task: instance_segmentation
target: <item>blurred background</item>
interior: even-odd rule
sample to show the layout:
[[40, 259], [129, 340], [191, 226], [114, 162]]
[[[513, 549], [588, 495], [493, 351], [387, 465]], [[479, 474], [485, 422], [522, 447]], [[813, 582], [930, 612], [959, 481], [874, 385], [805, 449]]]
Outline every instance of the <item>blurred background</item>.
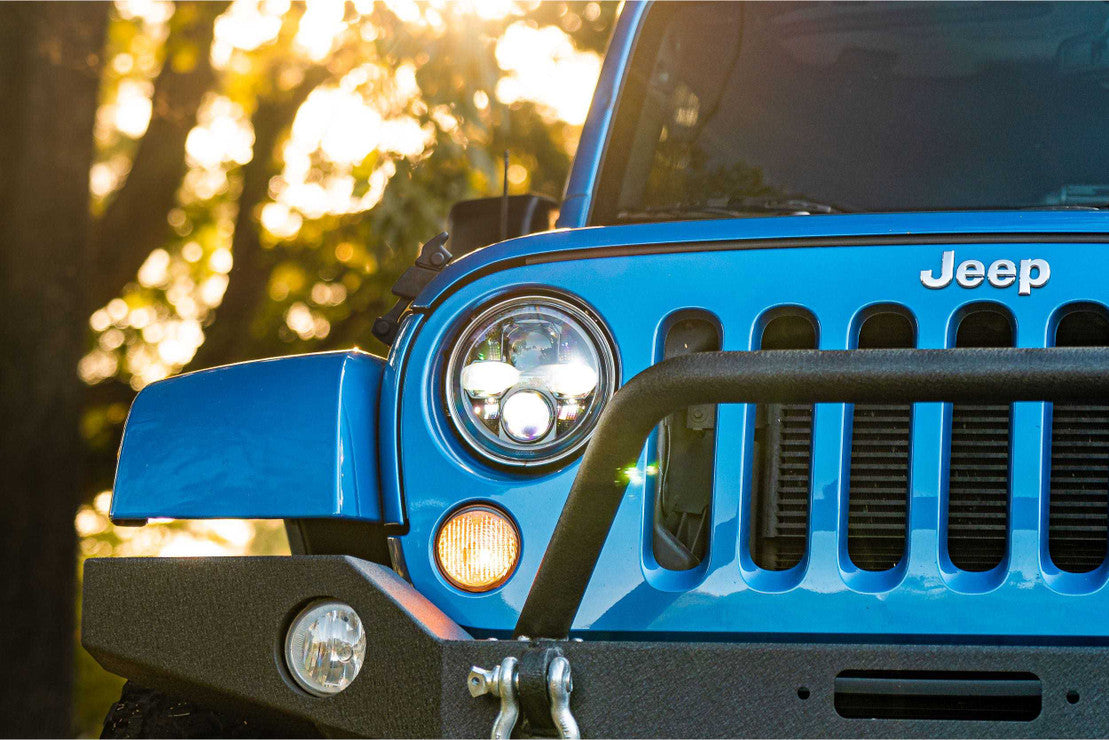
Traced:
[[424, 241], [443, 229], [449, 207], [457, 200], [499, 194], [505, 174], [511, 191], [560, 196], [618, 8], [614, 3], [501, 0], [463, 2], [236, 0], [232, 3], [120, 0], [114, 3], [0, 3], [0, 305], [2, 311], [0, 491], [5, 527], [0, 532], [0, 647], [8, 673], [0, 682], [0, 735], [95, 736], [123, 681], [101, 670], [78, 644], [80, 564], [88, 556], [276, 554], [289, 551], [281, 522], [156, 522], [142, 528], [114, 528], [106, 518], [122, 423], [135, 393], [147, 384], [181, 372], [254, 358], [355, 346], [383, 354], [369, 326], [393, 304], [388, 290]]

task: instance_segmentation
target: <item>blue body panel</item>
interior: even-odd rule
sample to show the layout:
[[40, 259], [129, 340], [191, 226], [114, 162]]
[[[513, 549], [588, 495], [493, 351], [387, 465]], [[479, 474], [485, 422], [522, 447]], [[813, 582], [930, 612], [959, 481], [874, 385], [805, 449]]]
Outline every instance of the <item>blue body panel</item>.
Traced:
[[405, 364], [410, 355], [409, 350], [410, 343], [422, 321], [422, 315], [410, 313], [403, 321], [388, 357], [386, 371], [383, 376], [381, 398], [390, 400], [382, 404], [378, 422], [379, 458], [381, 474], [381, 493], [383, 522], [401, 524], [406, 522], [404, 498], [401, 486], [400, 447], [398, 437], [399, 424], [397, 399], [405, 370]]
[[441, 296], [471, 275], [505, 264], [540, 259], [556, 259], [568, 252], [583, 250], [620, 248], [630, 250], [677, 244], [695, 245], [734, 241], [796, 240], [844, 237], [922, 237], [955, 234], [1012, 234], [1018, 239], [1023, 235], [1059, 233], [1096, 235], [1109, 233], [1109, 221], [1105, 213], [1090, 211], [987, 211], [983, 212], [941, 212], [850, 214], [764, 217], [665, 222], [551, 231], [508, 240], [476, 251], [451, 264], [430, 283], [413, 304], [416, 309], [432, 306]]
[[[659, 224], [544, 234], [490, 247], [458, 265], [453, 288], [437, 282], [421, 300], [436, 306], [408, 342], [405, 368], [398, 402], [401, 482], [410, 530], [402, 539], [408, 569], [417, 588], [462, 625], [477, 632], [502, 633], [512, 629], [578, 465], [539, 475], [508, 474], [481, 463], [458, 440], [443, 409], [442, 363], [453, 336], [478, 306], [505, 293], [547, 287], [572, 293], [594, 308], [613, 331], [625, 380], [658, 360], [659, 330], [676, 310], [703, 308], [720, 319], [725, 350], [751, 350], [768, 310], [799, 305], [816, 316], [821, 349], [850, 349], [866, 311], [882, 304], [903, 306], [915, 319], [921, 348], [951, 347], [957, 318], [971, 304], [991, 301], [1013, 314], [1018, 347], [1047, 347], [1061, 309], [1072, 303], [1108, 303], [1109, 246], [1099, 243], [1063, 243], [1049, 234], [1106, 234], [1109, 215], [1084, 211], [787, 217]], [[850, 440], [850, 407], [823, 403], [816, 409], [809, 556], [790, 572], [762, 571], [751, 562], [747, 539], [753, 428], [752, 409], [739, 404], [720, 408], [710, 557], [692, 572], [665, 571], [657, 565], [649, 548], [653, 480], [630, 486], [574, 626], [594, 634], [817, 636], [838, 639], [988, 639], [1054, 641], [1109, 638], [1109, 565], [1084, 575], [1061, 572], [1049, 561], [1046, 540], [1049, 405], [1017, 403], [1013, 418], [1011, 538], [1003, 565], [988, 573], [960, 572], [945, 555], [948, 404], [916, 404], [913, 425], [908, 555], [897, 568], [880, 574], [854, 568], [846, 551], [847, 488], [844, 467]], [[507, 584], [486, 596], [461, 593], [444, 582], [433, 563], [432, 538], [443, 517], [464, 501], [493, 501], [514, 515], [524, 536], [521, 565]], [[1048, 259], [1053, 269], [1049, 284], [1020, 297], [1016, 287], [929, 290], [920, 283], [920, 271], [938, 269], [942, 250], [953, 249], [957, 260]], [[797, 238], [837, 235], [936, 235], [999, 233], [987, 243], [853, 245], [807, 246]], [[596, 247], [669, 243], [676, 249], [642, 254], [598, 251]], [[503, 262], [507, 258], [572, 251], [573, 260]], [[745, 239], [786, 238], [751, 249]], [[506, 265], [500, 271], [477, 270], [486, 263]]]
[[238, 364], [179, 376], [147, 386], [136, 398], [128, 419], [120, 452], [111, 510], [112, 519], [179, 518], [300, 518], [329, 517], [381, 521], [376, 445], [378, 399], [384, 363], [380, 358], [354, 351], [315, 354]]

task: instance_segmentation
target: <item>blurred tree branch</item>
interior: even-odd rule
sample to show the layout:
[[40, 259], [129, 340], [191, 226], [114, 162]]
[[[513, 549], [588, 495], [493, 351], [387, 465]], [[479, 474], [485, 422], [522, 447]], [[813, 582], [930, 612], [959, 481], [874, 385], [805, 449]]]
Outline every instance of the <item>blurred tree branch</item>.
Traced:
[[[173, 318], [178, 300], [166, 298], [169, 284], [204, 307], [199, 315], [191, 309], [179, 319], [202, 321], [203, 341], [183, 368], [163, 344], [125, 316], [116, 317], [94, 351], [117, 362], [117, 382], [106, 378], [86, 391], [86, 409], [126, 404], [144, 366], [166, 364], [174, 372], [273, 355], [369, 343], [381, 350], [369, 332], [370, 323], [389, 303], [388, 287], [413, 257], [416, 246], [439, 229], [451, 202], [491, 191], [502, 150], [510, 149], [517, 168], [526, 167], [527, 188], [558, 196], [569, 162], [568, 142], [574, 128], [527, 101], [489, 106], [503, 72], [495, 59], [496, 39], [512, 24], [560, 25], [582, 48], [600, 48], [612, 24], [614, 8], [586, 2], [544, 3], [521, 14], [490, 22], [464, 10], [452, 13], [448, 31], [404, 21], [379, 5], [367, 17], [352, 16], [323, 58], [307, 55], [297, 39], [306, 6], [292, 5], [273, 41], [237, 50], [215, 70], [209, 56], [216, 19], [228, 4], [205, 5], [182, 0], [171, 20], [162, 70], [154, 82], [151, 123], [139, 143], [129, 175], [94, 227], [90, 312], [121, 296], [133, 313], [156, 305]], [[360, 64], [383, 75], [363, 92], [385, 117], [416, 121], [434, 140], [422, 154], [404, 157], [383, 147], [352, 169], [358, 192], [365, 192], [373, 173], [385, 163], [396, 170], [380, 199], [368, 211], [309, 214], [283, 199], [285, 157], [280, 148], [301, 105], [320, 84], [339, 81]], [[223, 160], [223, 184], [200, 198], [185, 176], [198, 163], [188, 159], [185, 144], [206, 94], [217, 93], [249, 115], [254, 139], [249, 159]], [[208, 262], [195, 256], [186, 265], [180, 249], [201, 246], [209, 255], [230, 249], [232, 261], [219, 305], [198, 296]], [[155, 248], [169, 252], [177, 278], [136, 284], [136, 273]], [[292, 237], [269, 232], [260, 224], [261, 209], [272, 201], [276, 212], [290, 208], [299, 225]], [[118, 438], [89, 417], [85, 432], [89, 445], [105, 456], [116, 450]], [[313, 151], [308, 186], [327, 185], [334, 175], [326, 151]], [[408, 106], [397, 92], [406, 68], [414, 71], [419, 93]], [[304, 333], [289, 322], [292, 310], [308, 313], [321, 329]], [[183, 226], [171, 229], [166, 216], [179, 205], [186, 214]], [[103, 468], [89, 491], [110, 487], [110, 469]], [[371, 125], [365, 134], [372, 139], [382, 134]], [[343, 297], [330, 303], [331, 285]], [[162, 312], [155, 322], [174, 322]]]
[[90, 232], [91, 267], [88, 308], [90, 312], [117, 296], [152, 250], [163, 242], [168, 231], [166, 215], [175, 205], [177, 190], [186, 171], [186, 138], [196, 122], [197, 110], [216, 79], [209, 54], [214, 32], [214, 20], [227, 8], [228, 2], [201, 2], [189, 0], [177, 3], [166, 45], [163, 67], [155, 82], [150, 123], [138, 146], [126, 181], [99, 218], [95, 220]]
[[265, 302], [269, 272], [260, 238], [259, 209], [267, 197], [269, 182], [274, 172], [273, 155], [300, 106], [312, 91], [330, 75], [324, 67], [311, 67], [295, 87], [285, 92], [274, 92], [272, 96], [260, 99], [251, 120], [255, 136], [252, 159], [241, 170], [242, 181], [231, 249], [234, 260], [227, 287], [216, 313], [216, 321], [207, 328], [205, 339], [190, 364], [189, 368], [199, 368], [252, 359], [256, 351], [251, 325], [260, 305]]

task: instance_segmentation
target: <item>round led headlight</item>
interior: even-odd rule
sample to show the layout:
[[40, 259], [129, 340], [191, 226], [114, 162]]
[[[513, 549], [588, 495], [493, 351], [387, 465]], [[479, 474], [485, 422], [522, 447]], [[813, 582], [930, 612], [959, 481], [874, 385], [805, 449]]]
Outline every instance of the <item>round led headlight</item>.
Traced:
[[317, 601], [307, 606], [292, 621], [285, 640], [285, 660], [291, 676], [302, 689], [316, 696], [334, 695], [346, 689], [358, 674], [365, 658], [366, 640], [362, 622], [352, 607], [339, 601]]
[[550, 464], [573, 454], [584, 445], [616, 383], [615, 359], [608, 336], [599, 322], [584, 310], [562, 299], [544, 296], [510, 298], [483, 311], [464, 330], [451, 351], [446, 382], [450, 417], [464, 439], [478, 454], [499, 463], [522, 466]]

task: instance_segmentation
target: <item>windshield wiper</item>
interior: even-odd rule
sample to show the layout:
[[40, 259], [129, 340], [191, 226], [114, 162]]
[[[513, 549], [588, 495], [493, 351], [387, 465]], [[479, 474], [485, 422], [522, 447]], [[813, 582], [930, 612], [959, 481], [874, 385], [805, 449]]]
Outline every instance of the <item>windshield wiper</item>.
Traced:
[[797, 215], [844, 213], [847, 209], [822, 202], [804, 199], [765, 196], [761, 197], [749, 197], [732, 199], [727, 205], [732, 209], [739, 209], [750, 212], [762, 212], [789, 213]]
[[1061, 210], [1080, 211], [1100, 211], [1109, 210], [1109, 204], [1051, 204], [1049, 205], [1037, 205], [1021, 207], [1020, 210], [1046, 210], [1057, 211]]
[[726, 199], [722, 198], [690, 203], [651, 206], [638, 211], [623, 211], [616, 217], [621, 221], [649, 221], [675, 219], [690, 219], [744, 217], [767, 214], [804, 215], [846, 213], [847, 209], [821, 202], [803, 199], [773, 196], [759, 196]]
[[688, 204], [679, 206], [652, 206], [639, 211], [622, 211], [615, 217], [619, 221], [629, 221], [633, 222], [646, 221], [723, 218], [729, 218], [752, 215], [750, 212], [742, 212], [725, 208]]

